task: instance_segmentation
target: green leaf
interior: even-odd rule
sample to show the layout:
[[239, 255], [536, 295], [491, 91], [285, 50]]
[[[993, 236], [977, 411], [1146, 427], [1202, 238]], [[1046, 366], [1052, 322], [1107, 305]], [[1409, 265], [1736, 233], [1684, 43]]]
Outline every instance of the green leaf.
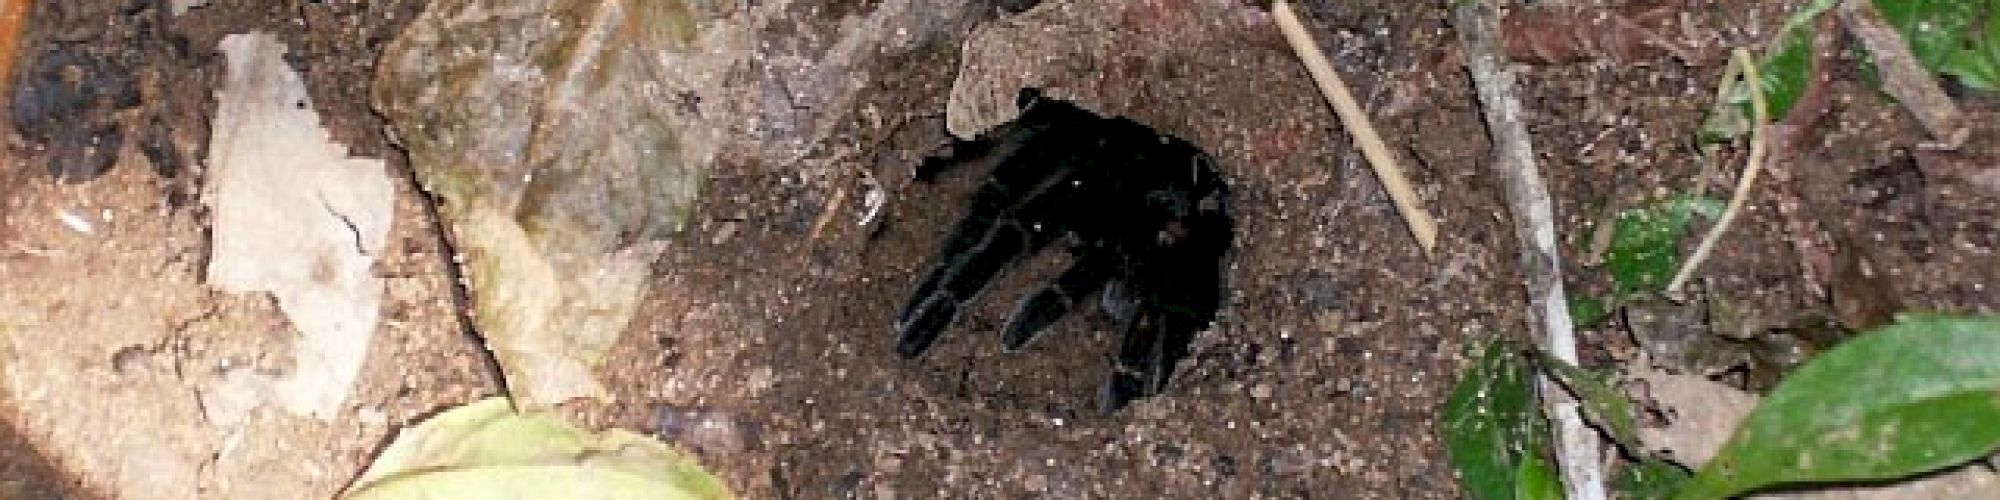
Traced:
[[1444, 408], [1441, 429], [1450, 459], [1468, 496], [1488, 500], [1516, 499], [1523, 462], [1537, 458], [1549, 439], [1547, 423], [1540, 417], [1530, 383], [1531, 374], [1520, 355], [1498, 338], [1488, 342], [1453, 388]]
[[1548, 459], [1539, 453], [1527, 457], [1520, 463], [1515, 475], [1515, 498], [1519, 500], [1563, 500], [1562, 485]]
[[584, 432], [548, 413], [516, 414], [504, 398], [494, 397], [449, 410], [401, 433], [340, 498], [345, 500], [486, 499], [538, 498], [591, 499], [719, 499], [731, 497], [724, 487], [693, 460], [665, 444], [638, 434], [617, 429], [595, 434]]
[[1969, 87], [1988, 90], [2000, 89], [2000, 19], [1989, 19], [1984, 23], [1986, 27], [1982, 37], [1965, 50], [1958, 51], [1946, 61], [1943, 72], [1956, 76], [1963, 83]]
[[1683, 195], [1645, 207], [1628, 210], [1617, 218], [1612, 243], [1605, 256], [1606, 267], [1611, 272], [1615, 290], [1620, 297], [1658, 290], [1669, 281], [1679, 265], [1679, 243], [1687, 230], [1693, 214], [1700, 214], [1712, 218], [1722, 211], [1723, 203], [1713, 199]]
[[1948, 57], [1959, 49], [1966, 38], [1971, 24], [1988, 6], [1986, 0], [1875, 0], [1874, 3], [1884, 20], [1897, 29], [1919, 62], [1927, 68], [1940, 68]]
[[1611, 437], [1615, 444], [1631, 455], [1637, 455], [1643, 450], [1638, 439], [1633, 407], [1626, 395], [1610, 384], [1607, 377], [1594, 374], [1540, 351], [1535, 351], [1538, 364], [1553, 378], [1581, 402], [1584, 416], [1597, 427]]
[[[1757, 60], [1761, 76], [1760, 87], [1765, 94], [1771, 119], [1776, 120], [1786, 116], [1808, 86], [1812, 75], [1812, 42], [1819, 16], [1838, 4], [1839, 0], [1815, 0], [1791, 16]], [[1721, 82], [1723, 101], [1715, 104], [1704, 124], [1701, 133], [1704, 142], [1722, 142], [1748, 132], [1749, 90], [1739, 81], [1725, 81]]]
[[1996, 60], [1993, 55], [2000, 50], [2000, 35], [1996, 35], [1995, 23], [2000, 21], [2000, 10], [1994, 0], [1875, 0], [1875, 4], [1885, 20], [1901, 34], [1920, 64], [1929, 70], [1960, 77], [1961, 81], [1976, 88], [1993, 89]]
[[1961, 82], [1971, 87], [1988, 90], [2000, 90], [2000, 1], [1989, 0], [1985, 11], [1984, 30], [1976, 35], [1969, 35], [1972, 40], [1966, 48], [1956, 53], [1947, 62], [1943, 71], [1958, 77]]
[[[1812, 74], [1812, 40], [1818, 25], [1819, 16], [1838, 4], [1840, 0], [1815, 0], [1788, 18], [1778, 35], [1757, 62], [1770, 113], [1773, 121], [1787, 114], [1808, 85]], [[1749, 102], [1747, 89], [1739, 89], [1730, 98], [1730, 103], [1747, 106]]]
[[1620, 470], [1618, 474], [1612, 478], [1611, 487], [1623, 498], [1630, 500], [1667, 500], [1693, 476], [1687, 470], [1664, 460], [1654, 458], [1628, 465]]
[[[1920, 65], [1931, 71], [1954, 76], [1969, 87], [1989, 90], [2000, 89], [2000, 0], [1873, 0], [1884, 19], [1900, 33]], [[1765, 91], [1773, 121], [1786, 116], [1810, 82], [1812, 74], [1811, 40], [1818, 26], [1818, 16], [1837, 4], [1839, 0], [1817, 0], [1792, 15], [1758, 61], [1762, 74], [1761, 88]], [[1712, 109], [1702, 128], [1702, 139], [1706, 142], [1717, 142], [1739, 136], [1747, 130], [1747, 89], [1739, 82], [1721, 82], [1725, 98]]]
[[2000, 319], [1918, 316], [1863, 334], [1805, 363], [1778, 386], [1738, 428], [1716, 457], [1706, 464], [1679, 498], [1717, 498], [1788, 483], [1872, 481], [1907, 477], [1983, 457], [2000, 447], [2000, 388]]
[[1589, 327], [1594, 326], [1610, 316], [1611, 308], [1604, 299], [1597, 297], [1577, 295], [1570, 295], [1568, 307], [1573, 324], [1578, 327]]
[[[1761, 78], [1761, 84], [1772, 120], [1784, 117], [1809, 85], [1812, 74], [1812, 44], [1818, 16], [1837, 3], [1837, 0], [1819, 0], [1794, 15], [1786, 24], [1780, 35], [1757, 62]], [[1748, 106], [1749, 98], [1747, 89], [1741, 91], [1740, 102], [1733, 97], [1732, 101]]]

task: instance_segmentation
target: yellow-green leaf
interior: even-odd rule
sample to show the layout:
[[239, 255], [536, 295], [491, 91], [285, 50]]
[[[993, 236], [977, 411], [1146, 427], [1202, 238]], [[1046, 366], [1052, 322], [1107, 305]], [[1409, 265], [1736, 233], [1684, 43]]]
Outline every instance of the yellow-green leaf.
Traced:
[[1623, 393], [1601, 376], [1592, 373], [1542, 352], [1536, 350], [1536, 360], [1547, 373], [1581, 402], [1584, 416], [1609, 436], [1615, 444], [1627, 452], [1636, 455], [1643, 449], [1639, 442], [1633, 406]]
[[1515, 477], [1515, 498], [1519, 500], [1563, 500], [1562, 486], [1549, 460], [1538, 454], [1529, 456], [1519, 464]]
[[690, 457], [661, 442], [636, 433], [616, 429], [600, 433], [584, 432], [550, 413], [515, 414], [505, 398], [494, 397], [446, 411], [400, 434], [340, 498], [347, 500], [484, 499], [646, 499], [699, 500], [731, 498], [725, 487]]

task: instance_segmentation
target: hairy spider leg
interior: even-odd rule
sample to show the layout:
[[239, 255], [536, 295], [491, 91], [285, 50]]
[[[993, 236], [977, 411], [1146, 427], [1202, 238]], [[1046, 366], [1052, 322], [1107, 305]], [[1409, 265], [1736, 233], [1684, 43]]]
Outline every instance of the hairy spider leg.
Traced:
[[1122, 408], [1132, 400], [1159, 393], [1164, 389], [1178, 361], [1187, 356], [1195, 333], [1205, 328], [1213, 319], [1212, 309], [1206, 313], [1201, 309], [1187, 309], [1178, 304], [1162, 304], [1152, 298], [1138, 300], [1136, 316], [1127, 326], [1120, 339], [1110, 378], [1101, 389], [1099, 404], [1101, 411], [1108, 413]]
[[905, 358], [919, 355], [954, 322], [959, 309], [1017, 257], [1034, 254], [1049, 242], [1022, 238], [1030, 247], [1018, 253], [974, 261], [996, 246], [991, 243], [1003, 222], [1014, 222], [1015, 228], [1043, 234], [1037, 238], [1050, 238], [1059, 233], [1053, 222], [1067, 210], [1077, 184], [1065, 183], [1087, 159], [1075, 157], [1076, 151], [1092, 151], [1090, 135], [1080, 128], [1102, 121], [1092, 113], [1067, 103], [1041, 100], [1039, 91], [1025, 88], [1017, 98], [1020, 117], [973, 140], [955, 142], [948, 154], [928, 158], [917, 168], [918, 179], [929, 179], [943, 172], [970, 164], [990, 165], [991, 172], [971, 200], [969, 212], [954, 229], [937, 254], [935, 267], [921, 280], [897, 318], [898, 350]]
[[950, 268], [938, 269], [946, 275], [938, 280], [936, 289], [910, 314], [910, 320], [898, 325], [897, 353], [906, 358], [913, 358], [925, 352], [956, 320], [965, 303], [970, 302], [1003, 270], [1024, 255], [1032, 254], [1054, 239], [1013, 221], [994, 225], [980, 245]]
[[[996, 132], [1007, 134], [1003, 137], [963, 141], [958, 144], [983, 143], [979, 146], [955, 147], [950, 155], [927, 158], [919, 169], [920, 173], [929, 169], [933, 174], [967, 163], [993, 163], [992, 172], [974, 195], [968, 212], [954, 228], [932, 260], [938, 264], [920, 282], [898, 316], [897, 329], [901, 332], [936, 291], [941, 280], [949, 275], [953, 260], [966, 255], [990, 234], [995, 222], [1010, 217], [1023, 191], [1046, 188], [1037, 186], [1048, 177], [1063, 173], [1066, 169], [1061, 163], [1040, 158], [1024, 158], [1017, 154], [1037, 138], [1035, 134], [1013, 134], [1026, 128], [1015, 127]], [[1039, 149], [1049, 146], [1035, 143]], [[1038, 142], [1052, 142], [1045, 138]]]
[[928, 155], [915, 169], [914, 176], [917, 181], [930, 182], [945, 172], [975, 165], [980, 170], [992, 170], [999, 163], [1016, 155], [1037, 138], [1055, 128], [1069, 128], [1078, 123], [1092, 123], [1099, 120], [1096, 116], [1071, 104], [1058, 102], [1041, 105], [1041, 92], [1035, 89], [1022, 89], [1017, 97], [1018, 117], [970, 140], [955, 140], [945, 147], [945, 152]]
[[991, 169], [964, 216], [941, 245], [937, 256], [897, 319], [898, 352], [906, 358], [921, 355], [1000, 274], [1060, 238], [1072, 239], [1070, 250], [1077, 260], [1067, 271], [1020, 301], [1000, 331], [1003, 347], [1011, 352], [1028, 343], [1093, 293], [1102, 291], [1103, 306], [1124, 325], [1109, 377], [1101, 389], [1098, 406], [1108, 413], [1163, 390], [1177, 363], [1187, 356], [1194, 335], [1211, 324], [1221, 303], [1222, 258], [1234, 236], [1226, 210], [1227, 187], [1208, 156], [1190, 144], [1124, 118], [1104, 118], [1067, 102], [1042, 98], [1038, 90], [1024, 89], [1018, 99], [1022, 116], [974, 140], [956, 142], [945, 153], [927, 158], [916, 170], [920, 181], [968, 165]]
[[1018, 121], [1008, 123], [971, 140], [954, 140], [944, 148], [945, 152], [929, 154], [915, 169], [914, 178], [922, 182], [931, 182], [944, 173], [970, 166], [982, 171], [991, 171], [1001, 162], [1016, 155], [1033, 142], [1036, 137], [1052, 128], [1056, 124], [1043, 122], [1031, 123]]
[[[1123, 206], [1104, 207], [1099, 203], [1079, 203], [1088, 207], [1078, 213], [1065, 214], [1069, 228], [1084, 241], [1070, 248], [1078, 260], [1054, 281], [1021, 300], [1001, 331], [1003, 349], [1011, 353], [1021, 348], [1091, 295], [1113, 284], [1121, 268], [1120, 257], [1126, 251], [1121, 241], [1132, 237], [1118, 233], [1145, 232], [1146, 225], [1134, 222], [1148, 220], [1155, 215]], [[1098, 198], [1126, 199], [1134, 192], [1154, 183], [1143, 179], [1158, 173], [1146, 171], [1150, 159], [1143, 155], [1122, 159], [1112, 152], [1145, 150], [1149, 144], [1162, 139], [1143, 126], [1128, 120], [1100, 120], [1096, 143], [1072, 160], [1082, 165], [1079, 174], [1070, 178], [1070, 189]], [[1131, 320], [1131, 306], [1120, 285], [1113, 300], [1125, 302], [1120, 308], [1105, 307], [1122, 324]]]
[[1099, 297], [1099, 308], [1112, 318], [1118, 324], [1124, 324], [1132, 320], [1136, 312], [1136, 301], [1126, 289], [1127, 288], [1122, 281], [1113, 278], [1103, 287]]
[[936, 266], [913, 293], [912, 302], [899, 317], [897, 352], [906, 358], [921, 355], [954, 322], [965, 303], [972, 301], [997, 275], [1024, 257], [1034, 255], [1063, 233], [1052, 221], [1056, 214], [1067, 211], [1074, 198], [1067, 181], [1076, 168], [1072, 161], [1040, 155], [1020, 155], [1002, 163], [974, 196], [970, 210], [943, 247]]
[[1221, 304], [1222, 258], [1233, 239], [1233, 226], [1223, 205], [1227, 192], [1214, 171], [1198, 170], [1188, 190], [1166, 198], [1185, 197], [1196, 192], [1207, 195], [1195, 200], [1175, 199], [1161, 207], [1176, 213], [1165, 218], [1163, 231], [1182, 233], [1149, 240], [1129, 235], [1124, 241], [1154, 247], [1148, 250], [1123, 252], [1128, 256], [1120, 265], [1118, 300], [1128, 307], [1128, 322], [1120, 340], [1111, 376], [1100, 392], [1099, 409], [1108, 413], [1120, 409], [1133, 400], [1163, 391], [1177, 363], [1187, 356], [1195, 334], [1209, 326]]
[[1131, 401], [1151, 394], [1157, 390], [1152, 380], [1160, 377], [1156, 372], [1161, 326], [1159, 319], [1153, 313], [1154, 306], [1142, 299], [1135, 304], [1138, 310], [1133, 321], [1127, 324], [1121, 336], [1113, 362], [1110, 377], [1102, 387], [1099, 398], [1099, 410], [1107, 414], [1121, 409]]
[[1111, 281], [1115, 268], [1115, 259], [1105, 253], [1085, 252], [1053, 282], [1021, 300], [1001, 331], [1002, 348], [1008, 352], [1015, 352], [1035, 338], [1048, 327], [1063, 317], [1077, 305]]

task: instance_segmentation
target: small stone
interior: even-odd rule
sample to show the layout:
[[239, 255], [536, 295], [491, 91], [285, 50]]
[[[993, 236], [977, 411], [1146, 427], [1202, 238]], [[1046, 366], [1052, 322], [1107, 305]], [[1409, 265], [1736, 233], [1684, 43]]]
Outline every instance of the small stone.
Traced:
[[1046, 476], [1041, 474], [1032, 474], [1023, 479], [1023, 485], [1027, 490], [1035, 492], [1047, 492], [1048, 481]]
[[731, 239], [737, 230], [739, 224], [735, 221], [725, 221], [719, 224], [719, 227], [711, 238], [710, 244], [719, 246], [725, 244]]
[[900, 457], [892, 455], [883, 455], [876, 460], [876, 466], [879, 471], [887, 473], [894, 473], [900, 471], [904, 461]]
[[1317, 312], [1314, 316], [1314, 323], [1318, 330], [1323, 333], [1338, 333], [1344, 325], [1344, 319], [1339, 312], [1329, 310]]

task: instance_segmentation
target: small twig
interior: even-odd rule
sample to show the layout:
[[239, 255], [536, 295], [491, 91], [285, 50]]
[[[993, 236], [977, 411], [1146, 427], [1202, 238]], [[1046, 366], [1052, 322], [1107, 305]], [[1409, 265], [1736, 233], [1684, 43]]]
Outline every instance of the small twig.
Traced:
[[802, 258], [811, 252], [815, 244], [826, 228], [837, 214], [844, 203], [848, 193], [846, 185], [837, 186], [833, 194], [798, 249], [798, 255]]
[[1951, 149], [1962, 143], [1968, 134], [1959, 110], [1928, 71], [1924, 69], [1901, 34], [1883, 18], [1881, 13], [1871, 1], [1844, 1], [1839, 8], [1840, 17], [1849, 32], [1862, 42], [1880, 72], [1884, 90], [1910, 111], [1931, 136]]
[[1616, 234], [1616, 228], [1622, 209], [1616, 203], [1605, 206], [1595, 223], [1586, 253], [1581, 263], [1586, 267], [1594, 267], [1603, 264], [1605, 256], [1614, 242]]
[[[0, 0], [0, 74], [12, 75], [20, 39], [27, 26], [30, 11], [34, 2], [30, 0]], [[0, 94], [9, 91], [12, 79], [0, 79]]]
[[1370, 123], [1366, 112], [1362, 109], [1310, 34], [1304, 27], [1287, 2], [1280, 0], [1273, 5], [1273, 13], [1279, 27], [1306, 67], [1322, 93], [1333, 106], [1344, 127], [1369, 161], [1376, 175], [1425, 253], [1429, 254], [1435, 251], [1438, 228], [1434, 221], [1422, 207], [1418, 198], [1396, 163], [1393, 155]]
[[[1705, 143], [1700, 149], [1702, 153], [1702, 166], [1691, 189], [1693, 196], [1706, 196], [1708, 184], [1721, 163], [1719, 148]], [[1733, 82], [1737, 81], [1741, 75], [1741, 66], [1734, 64], [1728, 64], [1714, 94], [1712, 102], [1717, 103], [1724, 103], [1729, 101]]]
[[1601, 209], [1592, 231], [1585, 253], [1582, 257], [1581, 264], [1587, 268], [1593, 268], [1604, 264], [1606, 256], [1616, 240], [1618, 223], [1625, 211], [1629, 208], [1630, 202], [1623, 197], [1624, 188], [1631, 183], [1626, 170], [1620, 170], [1614, 176], [1611, 195]]
[[[7, 244], [16, 254], [21, 255], [42, 258], [47, 258], [59, 256], [64, 253], [60, 250], [53, 250], [33, 246], [17, 241], [8, 241]], [[0, 257], [4, 257], [11, 258], [17, 255], [5, 255]]]
[[[1484, 110], [1484, 117], [1494, 146], [1493, 170], [1502, 182], [1520, 252], [1521, 273], [1525, 276], [1534, 317], [1539, 319], [1542, 347], [1551, 355], [1568, 363], [1577, 364], [1576, 340], [1564, 290], [1551, 199], [1538, 171], [1532, 146], [1522, 120], [1521, 102], [1516, 94], [1514, 76], [1501, 52], [1499, 12], [1488, 0], [1446, 0], [1452, 4], [1453, 23]], [[1544, 410], [1556, 427], [1555, 452], [1568, 500], [1604, 500], [1606, 495], [1599, 437], [1583, 422], [1576, 400], [1543, 375], [1538, 384]]]
[[1753, 120], [1750, 132], [1750, 151], [1744, 173], [1737, 183], [1733, 194], [1724, 211], [1674, 277], [1666, 289], [1666, 294], [1671, 297], [1679, 296], [1683, 287], [1694, 271], [1710, 254], [1723, 232], [1727, 230], [1740, 211], [1761, 170], [1767, 147], [1766, 124], [1768, 120], [1768, 109], [1766, 99], [1760, 84], [1760, 73], [1748, 50], [1739, 47], [1734, 54], [1737, 64], [1741, 66], [1752, 104]]

